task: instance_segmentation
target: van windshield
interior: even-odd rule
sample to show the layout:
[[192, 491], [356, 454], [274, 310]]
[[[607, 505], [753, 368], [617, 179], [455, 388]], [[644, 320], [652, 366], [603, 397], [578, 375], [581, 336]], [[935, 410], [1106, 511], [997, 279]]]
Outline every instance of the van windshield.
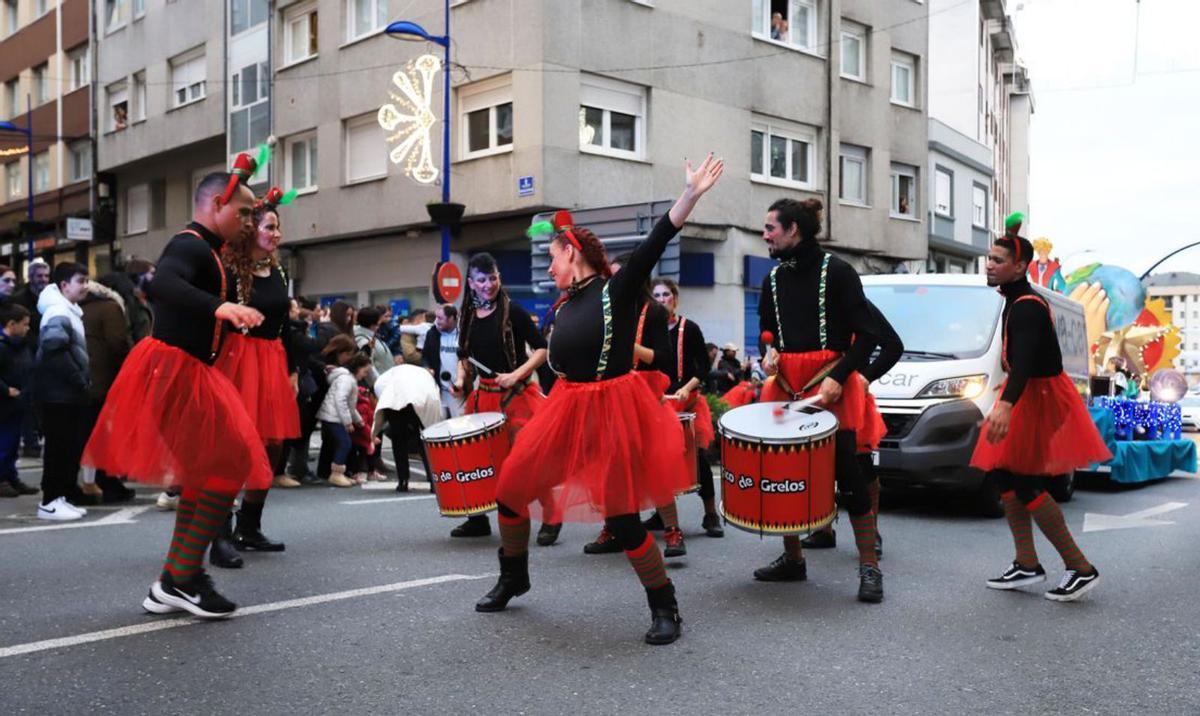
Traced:
[[886, 317], [901, 337], [908, 357], [947, 358], [975, 358], [987, 352], [994, 334], [997, 320], [1003, 306], [1002, 298], [994, 289], [984, 286], [943, 286], [866, 284], [863, 289], [866, 295]]

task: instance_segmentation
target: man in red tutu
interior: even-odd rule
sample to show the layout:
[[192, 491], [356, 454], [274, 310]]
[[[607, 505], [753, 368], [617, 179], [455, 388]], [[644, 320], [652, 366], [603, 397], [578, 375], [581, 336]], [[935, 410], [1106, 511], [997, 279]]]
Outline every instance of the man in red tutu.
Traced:
[[1058, 586], [1044, 593], [1047, 599], [1072, 602], [1097, 585], [1099, 574], [1075, 543], [1058, 504], [1046, 490], [1049, 479], [1112, 457], [1093, 423], [1076, 388], [1063, 369], [1061, 352], [1049, 305], [1031, 286], [1026, 275], [1034, 249], [1029, 241], [1012, 231], [994, 242], [987, 259], [987, 281], [1004, 295], [1002, 360], [1008, 375], [1000, 396], [987, 417], [970, 464], [994, 474], [1000, 487], [1002, 501], [1015, 546], [1016, 556], [1010, 567], [1001, 575], [987, 581], [988, 588], [1008, 590], [1045, 581], [1046, 574], [1037, 557], [1032, 530], [1033, 521], [1059, 553], [1067, 568]]
[[[822, 226], [822, 203], [816, 199], [801, 201], [782, 199], [772, 204], [766, 216], [763, 236], [772, 257], [781, 261], [764, 280], [759, 311], [761, 330], [771, 338], [763, 368], [776, 378], [763, 387], [761, 401], [784, 401], [819, 393], [822, 406], [838, 417], [839, 425], [835, 440], [835, 477], [852, 525], [859, 554], [859, 600], [875, 604], [883, 600], [883, 580], [876, 551], [876, 521], [866, 480], [857, 463], [858, 434], [866, 427], [866, 384], [857, 373], [868, 365], [870, 353], [879, 340], [880, 330], [875, 324], [858, 275], [849, 264], [821, 250], [816, 238]], [[769, 565], [755, 571], [754, 577], [762, 581], [801, 581], [808, 578], [799, 536], [784, 536], [785, 553]]]
[[234, 496], [242, 489], [267, 489], [273, 476], [264, 447], [234, 385], [212, 365], [220, 352], [223, 321], [241, 330], [256, 327], [264, 320], [259, 310], [225, 301], [229, 283], [218, 253], [224, 242], [254, 231], [253, 214], [255, 196], [243, 181], [254, 172], [254, 160], [239, 154], [234, 173], [213, 173], [202, 179], [195, 193], [192, 223], [168, 242], [157, 264], [157, 273], [148, 290], [154, 316], [153, 335], [138, 343], [125, 362], [110, 391], [87, 446], [83, 463], [139, 482], [182, 485], [175, 527], [161, 577], [152, 584], [142, 607], [159, 614], [184, 610], [203, 618], [225, 618], [234, 613], [236, 605], [218, 593], [201, 565], [205, 552], [222, 527]]

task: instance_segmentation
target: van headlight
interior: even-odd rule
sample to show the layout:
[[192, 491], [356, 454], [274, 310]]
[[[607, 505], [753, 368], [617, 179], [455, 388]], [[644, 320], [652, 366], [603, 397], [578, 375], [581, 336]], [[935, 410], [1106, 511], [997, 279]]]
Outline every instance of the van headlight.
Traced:
[[983, 393], [987, 384], [987, 375], [980, 374], [968, 376], [941, 379], [933, 382], [927, 386], [918, 394], [917, 398], [955, 398], [974, 399]]

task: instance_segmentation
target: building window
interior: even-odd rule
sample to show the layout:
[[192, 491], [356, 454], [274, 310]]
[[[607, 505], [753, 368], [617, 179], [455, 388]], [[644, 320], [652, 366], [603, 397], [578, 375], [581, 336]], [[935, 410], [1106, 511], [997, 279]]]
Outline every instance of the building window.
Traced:
[[19, 97], [19, 86], [17, 78], [4, 83], [4, 90], [5, 110], [7, 118], [14, 118], [21, 113], [22, 109]]
[[73, 91], [87, 85], [90, 81], [89, 54], [88, 46], [84, 45], [73, 50], [68, 53], [69, 73], [69, 90]]
[[346, 0], [346, 13], [347, 43], [383, 29], [388, 24], [388, 0]]
[[387, 173], [387, 148], [384, 133], [378, 123], [375, 113], [345, 121], [345, 131], [346, 183], [351, 184], [385, 177]]
[[7, 196], [9, 200], [19, 198], [22, 194], [22, 179], [21, 164], [18, 160], [5, 165], [6, 189]]
[[35, 18], [39, 18], [47, 14], [50, 8], [48, 0], [35, 0]]
[[34, 190], [36, 194], [50, 190], [50, 156], [49, 151], [45, 151], [34, 156]]
[[126, 234], [136, 234], [146, 232], [148, 227], [149, 207], [149, 187], [146, 183], [128, 187], [126, 194]]
[[843, 21], [843, 28], [841, 32], [841, 77], [862, 81], [866, 81], [866, 72], [867, 68], [865, 30], [853, 24]]
[[5, 35], [10, 35], [15, 33], [19, 28], [18, 0], [4, 0], [5, 31]]
[[849, 203], [867, 206], [868, 202], [869, 150], [865, 148], [846, 144], [841, 144], [839, 150], [839, 168], [840, 180], [839, 195], [841, 200]]
[[134, 123], [145, 121], [147, 114], [147, 90], [145, 72], [142, 71], [134, 74], [133, 79], [133, 85], [132, 110]]
[[975, 184], [972, 191], [972, 223], [975, 228], [987, 229], [987, 217], [988, 191], [986, 187]]
[[230, 4], [230, 29], [231, 35], [237, 35], [269, 20], [269, 0], [232, 0]]
[[132, 0], [132, 15], [135, 20], [144, 17], [146, 13], [146, 0]]
[[109, 110], [108, 114], [107, 131], [121, 131], [127, 128], [129, 121], [128, 85], [124, 80], [110, 85], [106, 89]]
[[248, 64], [231, 76], [231, 110], [229, 118], [229, 136], [230, 150], [235, 152], [254, 147], [267, 140], [270, 134], [269, 65], [265, 62]]
[[582, 76], [579, 116], [579, 138], [581, 151], [638, 160], [645, 156], [645, 134], [647, 107], [647, 91], [645, 87], [594, 76]]
[[124, 26], [128, 20], [129, 8], [129, 0], [105, 0], [105, 16], [106, 20], [105, 25], [107, 32], [111, 32]]
[[915, 106], [916, 84], [915, 58], [910, 55], [896, 52], [893, 56], [891, 64], [892, 83], [891, 94], [891, 102], [910, 107]]
[[812, 51], [816, 48], [817, 10], [816, 0], [753, 0], [752, 7], [753, 35]]
[[288, 185], [300, 192], [316, 191], [318, 187], [317, 180], [317, 136], [314, 132], [287, 139], [285, 157], [285, 174]]
[[462, 130], [459, 158], [468, 159], [512, 151], [513, 145], [513, 106], [510, 76], [504, 76], [459, 88], [459, 111]]
[[285, 16], [284, 33], [284, 46], [285, 64], [293, 64], [316, 56], [318, 52], [318, 6], [314, 3], [306, 5], [298, 10], [292, 10]]
[[90, 140], [82, 140], [70, 145], [69, 149], [70, 155], [70, 181], [74, 182], [85, 181], [90, 178], [92, 171], [92, 146]]
[[898, 163], [891, 163], [891, 196], [890, 215], [894, 217], [917, 218], [917, 167]]
[[751, 177], [755, 180], [781, 183], [799, 188], [811, 189], [815, 173], [816, 129], [798, 125], [761, 121], [754, 121], [751, 126]]
[[170, 60], [173, 106], [178, 107], [204, 99], [206, 95], [206, 57], [202, 46]]
[[43, 63], [33, 69], [33, 106], [39, 106], [49, 101], [50, 97], [50, 93], [48, 71], [48, 63]]
[[936, 214], [953, 219], [953, 174], [949, 171], [938, 166], [935, 171], [935, 203], [934, 210]]

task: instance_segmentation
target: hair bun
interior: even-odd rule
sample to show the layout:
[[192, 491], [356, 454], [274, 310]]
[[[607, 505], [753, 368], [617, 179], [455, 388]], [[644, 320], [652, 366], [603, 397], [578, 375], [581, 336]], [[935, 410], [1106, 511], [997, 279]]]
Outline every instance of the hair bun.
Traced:
[[800, 202], [803, 208], [810, 211], [822, 211], [824, 207], [822, 201], [818, 198], [810, 198]]

